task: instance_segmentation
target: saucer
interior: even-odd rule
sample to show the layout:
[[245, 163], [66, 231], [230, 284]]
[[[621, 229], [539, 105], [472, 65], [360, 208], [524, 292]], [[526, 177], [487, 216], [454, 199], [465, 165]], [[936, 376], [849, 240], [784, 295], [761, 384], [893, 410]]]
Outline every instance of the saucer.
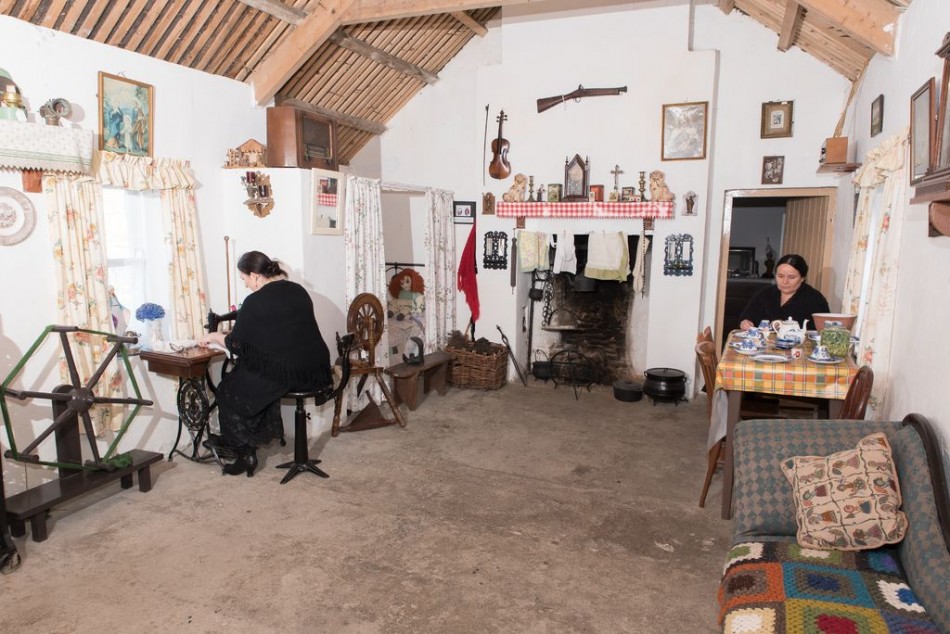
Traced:
[[845, 358], [839, 357], [831, 357], [824, 359], [815, 358], [811, 356], [806, 357], [808, 361], [819, 364], [835, 364], [843, 362]]
[[791, 357], [779, 354], [758, 354], [752, 357], [754, 361], [768, 363], [785, 363], [790, 361]]
[[777, 339], [774, 344], [776, 348], [785, 349], [790, 349], [800, 344], [797, 339]]

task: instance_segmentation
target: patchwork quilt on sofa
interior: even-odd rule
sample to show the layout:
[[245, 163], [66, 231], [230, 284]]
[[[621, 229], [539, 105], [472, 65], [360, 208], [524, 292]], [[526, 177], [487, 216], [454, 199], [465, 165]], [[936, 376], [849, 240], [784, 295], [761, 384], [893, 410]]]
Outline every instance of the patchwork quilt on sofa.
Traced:
[[796, 542], [743, 542], [734, 546], [729, 554], [719, 592], [720, 620], [724, 633], [749, 634], [873, 634], [896, 633], [908, 634], [941, 633], [940, 629], [932, 622], [905, 579], [897, 549], [890, 547], [861, 551], [816, 550], [801, 547]]

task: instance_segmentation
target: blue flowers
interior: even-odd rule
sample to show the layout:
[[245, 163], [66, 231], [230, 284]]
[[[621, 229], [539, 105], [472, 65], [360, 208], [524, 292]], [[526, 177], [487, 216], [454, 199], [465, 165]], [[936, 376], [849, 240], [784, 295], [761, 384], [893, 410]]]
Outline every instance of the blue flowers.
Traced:
[[141, 321], [159, 319], [165, 317], [165, 311], [162, 306], [152, 303], [144, 303], [135, 311], [135, 318]]

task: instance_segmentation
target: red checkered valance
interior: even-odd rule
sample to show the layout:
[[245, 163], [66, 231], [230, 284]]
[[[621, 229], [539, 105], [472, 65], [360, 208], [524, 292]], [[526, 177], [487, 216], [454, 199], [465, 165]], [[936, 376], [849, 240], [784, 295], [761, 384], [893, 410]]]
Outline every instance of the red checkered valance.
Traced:
[[519, 202], [512, 203], [501, 202], [496, 205], [496, 215], [501, 217], [582, 218], [602, 219], [623, 218], [648, 218], [669, 219], [673, 218], [673, 202], [567, 202], [553, 203]]
[[333, 194], [317, 193], [317, 204], [321, 206], [336, 207], [337, 205], [337, 194]]

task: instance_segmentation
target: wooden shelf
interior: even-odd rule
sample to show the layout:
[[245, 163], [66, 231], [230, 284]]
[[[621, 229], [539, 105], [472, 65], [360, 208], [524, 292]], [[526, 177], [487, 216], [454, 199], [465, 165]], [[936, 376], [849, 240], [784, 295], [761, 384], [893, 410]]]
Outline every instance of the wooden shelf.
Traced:
[[862, 165], [859, 163], [822, 163], [818, 168], [817, 173], [846, 173], [853, 172]]

